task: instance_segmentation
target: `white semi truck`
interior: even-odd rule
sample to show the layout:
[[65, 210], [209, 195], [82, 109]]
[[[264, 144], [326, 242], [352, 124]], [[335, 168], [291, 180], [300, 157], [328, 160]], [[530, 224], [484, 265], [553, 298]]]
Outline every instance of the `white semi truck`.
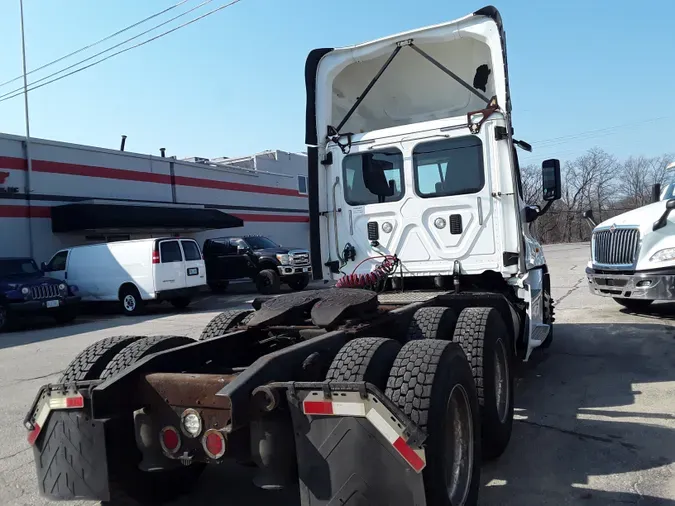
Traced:
[[659, 200], [596, 224], [590, 211], [583, 213], [593, 227], [591, 243], [591, 256], [586, 269], [587, 278], [591, 292], [596, 295], [613, 298], [619, 304], [631, 310], [637, 311], [644, 310], [655, 301], [664, 300], [675, 300], [675, 223], [671, 214], [675, 206], [675, 162], [666, 167], [671, 179], [660, 192]]
[[[544, 209], [526, 205], [522, 197], [516, 146], [530, 147], [513, 138], [504, 31], [498, 10], [489, 6], [461, 19], [346, 48], [313, 50], [306, 61], [307, 110], [306, 135], [309, 161], [310, 238], [314, 277], [335, 282], [337, 287], [256, 300], [251, 309], [224, 312], [208, 324], [198, 342], [181, 336], [118, 336], [90, 345], [66, 368], [59, 383], [42, 387], [25, 419], [42, 494], [53, 499], [98, 499], [116, 504], [166, 502], [195, 486], [202, 469], [227, 459], [256, 466], [255, 484], [268, 490], [299, 482], [301, 506], [340, 504], [360, 505], [475, 506], [478, 500], [481, 460], [499, 457], [510, 442], [514, 412], [513, 361], [527, 359], [535, 348], [550, 344], [554, 325], [549, 275], [541, 247], [528, 233], [528, 226], [560, 195], [560, 162], [551, 159], [543, 163]], [[221, 498], [226, 501], [230, 485], [224, 484]]]

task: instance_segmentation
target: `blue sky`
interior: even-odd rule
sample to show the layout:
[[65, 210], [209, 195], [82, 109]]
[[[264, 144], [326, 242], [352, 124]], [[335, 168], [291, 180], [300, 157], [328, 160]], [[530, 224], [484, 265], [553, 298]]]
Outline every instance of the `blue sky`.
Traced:
[[[432, 0], [342, 0], [328, 3], [315, 0], [243, 0], [236, 5], [156, 41], [29, 94], [33, 136], [113, 148], [118, 148], [121, 133], [128, 135], [127, 150], [155, 154], [163, 146], [169, 156], [243, 156], [266, 149], [304, 151], [304, 61], [311, 48], [350, 45], [406, 30], [453, 19], [478, 9], [488, 2]], [[506, 28], [516, 137], [533, 143], [535, 152], [520, 156], [527, 163], [553, 156], [569, 159], [596, 145], [622, 158], [634, 154], [654, 155], [675, 151], [675, 105], [670, 100], [675, 90], [675, 29], [675, 1], [612, 2], [570, 0], [563, 2], [510, 0], [494, 4], [501, 10]], [[24, 0], [29, 70], [98, 39], [173, 4], [179, 0]], [[0, 83], [21, 74], [19, 0], [4, 0], [0, 20]], [[0, 103], [0, 132], [24, 134], [22, 97]], [[184, 18], [186, 20], [226, 2], [217, 0]], [[192, 0], [165, 15], [165, 19], [202, 1]], [[18, 82], [0, 89], [0, 95], [22, 84]], [[30, 77], [39, 78], [59, 68], [54, 67]], [[124, 36], [143, 31], [144, 25]]]

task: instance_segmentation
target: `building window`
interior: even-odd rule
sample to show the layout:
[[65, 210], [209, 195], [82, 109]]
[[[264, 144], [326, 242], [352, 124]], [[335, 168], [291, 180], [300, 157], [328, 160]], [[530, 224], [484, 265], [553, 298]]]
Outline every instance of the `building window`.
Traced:
[[298, 192], [301, 194], [308, 194], [307, 183], [307, 177], [308, 176], [298, 175]]

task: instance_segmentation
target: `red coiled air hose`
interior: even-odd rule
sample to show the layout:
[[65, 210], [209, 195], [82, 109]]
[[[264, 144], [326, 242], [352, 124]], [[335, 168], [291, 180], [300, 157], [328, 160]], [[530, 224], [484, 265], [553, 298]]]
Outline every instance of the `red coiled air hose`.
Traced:
[[[369, 257], [360, 262], [354, 269], [351, 274], [345, 275], [336, 282], [336, 287], [341, 288], [375, 288], [378, 284], [384, 280], [393, 272], [399, 263], [399, 259], [394, 255], [380, 255], [382, 256]], [[355, 273], [359, 266], [369, 260], [377, 259], [378, 258], [385, 258], [372, 272], [361, 274]]]

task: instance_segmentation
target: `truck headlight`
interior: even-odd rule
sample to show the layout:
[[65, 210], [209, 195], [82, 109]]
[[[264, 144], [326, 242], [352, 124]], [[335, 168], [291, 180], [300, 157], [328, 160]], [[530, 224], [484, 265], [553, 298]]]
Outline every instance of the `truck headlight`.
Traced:
[[24, 287], [21, 289], [21, 293], [25, 296], [29, 295], [31, 292], [29, 288], [28, 287]]
[[277, 254], [276, 257], [280, 264], [283, 265], [289, 265], [291, 264], [290, 255], [286, 254]]
[[650, 257], [650, 261], [661, 262], [667, 261], [675, 259], [675, 248], [668, 248], [660, 250]]

